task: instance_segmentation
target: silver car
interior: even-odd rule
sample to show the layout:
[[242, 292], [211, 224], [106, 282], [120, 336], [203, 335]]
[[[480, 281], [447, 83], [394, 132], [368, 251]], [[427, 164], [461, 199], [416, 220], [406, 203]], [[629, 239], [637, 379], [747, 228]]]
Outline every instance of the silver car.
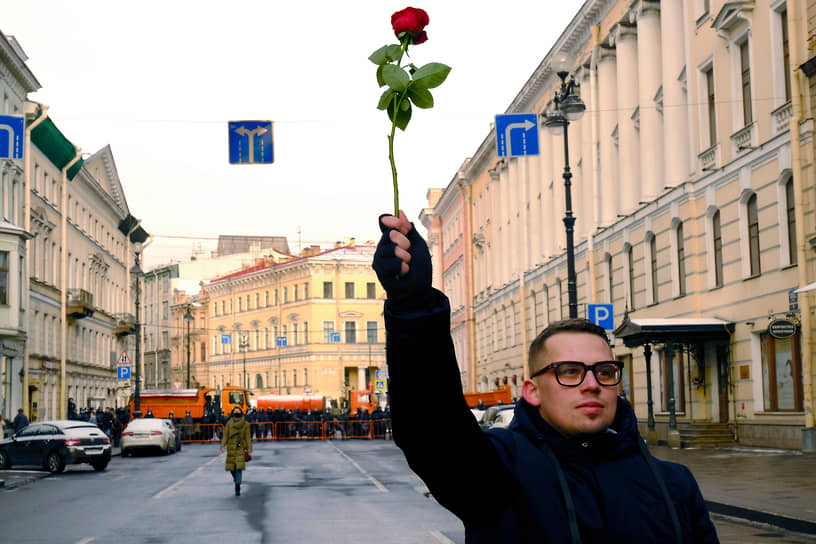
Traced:
[[124, 457], [139, 449], [158, 449], [165, 454], [174, 453], [177, 449], [176, 435], [168, 420], [156, 418], [132, 419], [122, 433], [121, 442], [121, 455]]
[[0, 441], [0, 470], [5, 470], [15, 466], [40, 466], [53, 473], [60, 473], [65, 469], [66, 465], [88, 463], [96, 470], [105, 470], [111, 458], [111, 446], [109, 438], [95, 424], [74, 420], [53, 420], [32, 423], [8, 439]]

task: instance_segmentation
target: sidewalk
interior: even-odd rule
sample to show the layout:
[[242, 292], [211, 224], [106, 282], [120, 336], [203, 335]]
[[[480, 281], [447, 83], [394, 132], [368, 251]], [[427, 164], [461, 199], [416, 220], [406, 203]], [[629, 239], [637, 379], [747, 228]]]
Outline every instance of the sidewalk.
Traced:
[[801, 533], [816, 535], [816, 456], [795, 451], [742, 447], [672, 450], [664, 445], [649, 448], [657, 458], [686, 465], [694, 475], [711, 512], [776, 526]]

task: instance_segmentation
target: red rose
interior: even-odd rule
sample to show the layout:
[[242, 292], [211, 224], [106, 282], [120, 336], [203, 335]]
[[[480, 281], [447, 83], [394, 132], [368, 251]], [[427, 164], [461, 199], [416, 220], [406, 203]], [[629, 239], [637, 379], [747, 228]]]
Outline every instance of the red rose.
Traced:
[[396, 36], [402, 41], [403, 34], [408, 34], [411, 38], [412, 44], [420, 44], [427, 41], [427, 35], [424, 29], [429, 22], [429, 15], [423, 10], [418, 8], [408, 7], [400, 11], [393, 13], [391, 19], [391, 23]]

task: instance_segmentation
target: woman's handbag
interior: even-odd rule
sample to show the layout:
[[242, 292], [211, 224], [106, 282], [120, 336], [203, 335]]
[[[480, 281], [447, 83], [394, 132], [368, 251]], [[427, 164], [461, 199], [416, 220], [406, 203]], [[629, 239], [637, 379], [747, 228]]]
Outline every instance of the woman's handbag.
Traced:
[[247, 462], [251, 460], [252, 459], [251, 454], [248, 450], [245, 450], [245, 462]]

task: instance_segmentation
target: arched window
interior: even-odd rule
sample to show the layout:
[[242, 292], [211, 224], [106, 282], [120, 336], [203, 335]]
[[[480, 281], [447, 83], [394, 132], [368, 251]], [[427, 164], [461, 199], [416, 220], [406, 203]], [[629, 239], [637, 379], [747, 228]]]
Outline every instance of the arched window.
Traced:
[[256, 374], [255, 379], [255, 388], [258, 389], [262, 389], [264, 386], [263, 382], [263, 378], [260, 374]]

